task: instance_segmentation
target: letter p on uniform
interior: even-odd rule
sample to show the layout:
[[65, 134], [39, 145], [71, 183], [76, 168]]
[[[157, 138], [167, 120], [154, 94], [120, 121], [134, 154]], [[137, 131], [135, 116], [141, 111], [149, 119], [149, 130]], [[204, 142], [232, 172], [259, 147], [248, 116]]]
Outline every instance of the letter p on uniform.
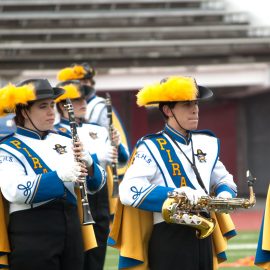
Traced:
[[160, 139], [157, 139], [157, 141], [159, 144], [161, 150], [165, 150], [165, 148], [163, 146], [167, 144], [166, 140], [162, 138], [158, 138]]

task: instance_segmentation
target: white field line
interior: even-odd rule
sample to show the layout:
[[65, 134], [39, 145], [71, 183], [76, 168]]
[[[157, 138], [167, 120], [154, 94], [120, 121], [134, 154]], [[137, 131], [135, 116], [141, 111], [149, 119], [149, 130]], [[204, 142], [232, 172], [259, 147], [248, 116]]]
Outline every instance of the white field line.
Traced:
[[255, 249], [257, 248], [257, 243], [252, 243], [248, 244], [229, 244], [228, 246], [228, 250], [244, 250], [242, 249], [246, 250]]

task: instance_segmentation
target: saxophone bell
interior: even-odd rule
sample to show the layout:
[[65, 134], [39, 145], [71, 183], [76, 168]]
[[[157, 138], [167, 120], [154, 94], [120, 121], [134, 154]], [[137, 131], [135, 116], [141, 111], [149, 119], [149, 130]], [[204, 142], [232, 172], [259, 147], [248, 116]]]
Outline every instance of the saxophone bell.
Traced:
[[249, 171], [247, 171], [247, 181], [249, 189], [250, 194], [249, 199], [243, 198], [229, 198], [225, 199], [208, 196], [202, 196], [198, 201], [196, 205], [191, 205], [188, 199], [184, 194], [180, 194], [176, 191], [169, 192], [168, 197], [164, 202], [162, 208], [162, 215], [165, 222], [170, 223], [174, 223], [182, 225], [190, 226], [196, 229], [198, 238], [202, 239], [206, 237], [212, 233], [215, 227], [216, 223], [214, 219], [201, 216], [200, 212], [206, 211], [209, 212], [228, 213], [240, 208], [245, 209], [251, 208], [255, 205], [256, 201], [255, 194], [253, 190], [253, 186], [256, 179], [252, 177]]
[[204, 217], [198, 213], [192, 212], [191, 213], [187, 198], [185, 195], [181, 195], [174, 191], [168, 193], [168, 197], [165, 201], [162, 208], [162, 215], [164, 220], [168, 223], [172, 223], [189, 226], [196, 229], [196, 235], [199, 239], [203, 239], [211, 235], [215, 227], [216, 223], [215, 219]]

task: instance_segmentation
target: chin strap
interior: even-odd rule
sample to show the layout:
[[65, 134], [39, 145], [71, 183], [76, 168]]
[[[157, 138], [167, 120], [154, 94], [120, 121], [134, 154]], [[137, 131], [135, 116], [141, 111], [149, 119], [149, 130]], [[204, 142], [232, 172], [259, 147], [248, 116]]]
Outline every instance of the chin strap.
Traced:
[[25, 109], [24, 111], [28, 118], [31, 123], [36, 130], [42, 133], [46, 133], [48, 131], [43, 131], [38, 129], [33, 122], [27, 113], [27, 112]]
[[189, 130], [186, 129], [181, 126], [178, 120], [173, 112], [171, 108], [170, 109], [170, 110], [175, 120], [179, 126], [179, 127], [185, 131], [186, 131], [187, 135], [188, 134]]

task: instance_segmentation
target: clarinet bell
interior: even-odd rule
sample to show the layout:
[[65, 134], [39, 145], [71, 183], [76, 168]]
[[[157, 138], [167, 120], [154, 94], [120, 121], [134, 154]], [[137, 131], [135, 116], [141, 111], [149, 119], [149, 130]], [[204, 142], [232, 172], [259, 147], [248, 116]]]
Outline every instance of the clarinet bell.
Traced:
[[84, 225], [95, 224], [95, 222], [92, 216], [89, 205], [88, 203], [83, 203], [82, 208], [83, 206], [83, 220], [82, 224]]

